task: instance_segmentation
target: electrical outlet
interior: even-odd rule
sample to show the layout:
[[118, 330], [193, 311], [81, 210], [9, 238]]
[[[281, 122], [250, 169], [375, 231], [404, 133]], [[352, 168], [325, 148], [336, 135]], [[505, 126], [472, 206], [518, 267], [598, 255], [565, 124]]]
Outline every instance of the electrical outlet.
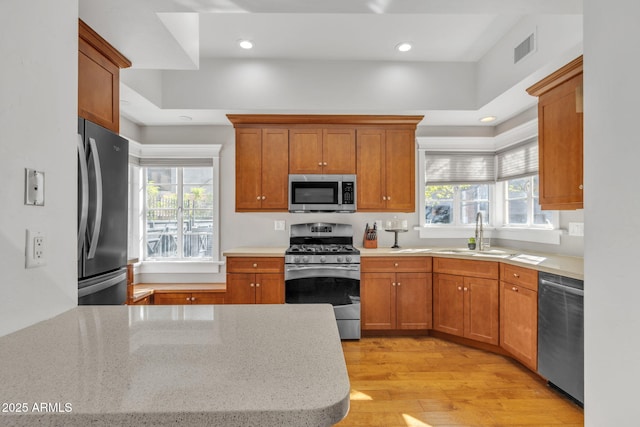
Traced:
[[274, 223], [274, 230], [277, 231], [284, 231], [285, 229], [285, 221], [283, 220], [275, 220]]
[[569, 222], [569, 233], [567, 233], [571, 236], [584, 236], [584, 223], [580, 222], [580, 223]]
[[43, 232], [34, 230], [26, 230], [25, 268], [35, 268], [45, 264], [45, 237]]

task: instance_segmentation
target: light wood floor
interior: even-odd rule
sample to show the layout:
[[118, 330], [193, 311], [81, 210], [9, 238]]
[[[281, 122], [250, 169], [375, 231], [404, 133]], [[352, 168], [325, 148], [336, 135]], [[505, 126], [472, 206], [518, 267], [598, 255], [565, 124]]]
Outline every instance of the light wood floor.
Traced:
[[339, 427], [362, 426], [406, 427], [457, 426], [584, 426], [583, 409], [547, 386], [544, 382], [517, 363], [505, 357], [455, 344], [432, 337], [379, 338], [364, 338], [359, 341], [343, 341], [343, 347], [351, 384], [351, 409], [346, 418], [338, 424]]

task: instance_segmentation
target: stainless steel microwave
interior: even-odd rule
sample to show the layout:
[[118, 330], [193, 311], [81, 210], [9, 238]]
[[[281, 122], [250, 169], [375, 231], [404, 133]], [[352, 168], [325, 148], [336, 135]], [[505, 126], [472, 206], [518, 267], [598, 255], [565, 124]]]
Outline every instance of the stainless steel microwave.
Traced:
[[289, 197], [289, 212], [346, 212], [350, 213], [356, 211], [356, 175], [318, 174], [310, 174], [306, 175], [294, 174], [290, 174], [288, 187]]

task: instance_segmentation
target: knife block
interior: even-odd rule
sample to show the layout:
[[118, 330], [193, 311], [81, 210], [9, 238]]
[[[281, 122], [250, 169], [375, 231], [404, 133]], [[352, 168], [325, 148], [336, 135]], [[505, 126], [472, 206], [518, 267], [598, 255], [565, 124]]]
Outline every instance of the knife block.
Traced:
[[363, 237], [363, 247], [366, 248], [377, 248], [378, 246], [377, 237], [377, 233], [375, 239], [367, 239], [367, 235], [366, 230]]

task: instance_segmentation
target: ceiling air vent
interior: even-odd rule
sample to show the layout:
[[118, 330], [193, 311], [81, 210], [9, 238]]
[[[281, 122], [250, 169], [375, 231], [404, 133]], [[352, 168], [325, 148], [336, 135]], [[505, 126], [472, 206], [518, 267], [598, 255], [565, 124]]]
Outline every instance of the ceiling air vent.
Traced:
[[532, 33], [514, 49], [514, 64], [518, 62], [530, 54], [535, 51], [535, 33]]

